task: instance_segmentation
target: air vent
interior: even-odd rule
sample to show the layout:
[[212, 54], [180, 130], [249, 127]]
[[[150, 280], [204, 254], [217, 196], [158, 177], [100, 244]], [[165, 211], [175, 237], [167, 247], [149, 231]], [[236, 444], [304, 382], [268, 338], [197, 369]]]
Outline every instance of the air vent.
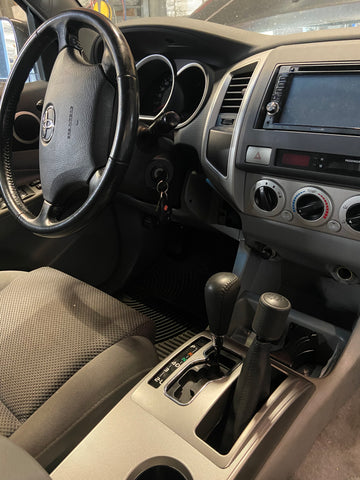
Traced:
[[250, 67], [251, 69], [234, 74], [230, 82], [225, 95], [220, 111], [220, 115], [225, 114], [231, 114], [231, 116], [236, 116], [239, 110], [245, 93], [253, 72], [256, 66], [255, 64]]

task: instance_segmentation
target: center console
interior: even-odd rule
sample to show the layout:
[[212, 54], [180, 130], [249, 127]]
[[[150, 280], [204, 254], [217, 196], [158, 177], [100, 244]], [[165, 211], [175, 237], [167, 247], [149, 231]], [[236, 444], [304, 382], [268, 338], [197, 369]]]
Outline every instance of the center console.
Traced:
[[[54, 480], [84, 479], [161, 480], [243, 479], [249, 480], [257, 477], [276, 452], [277, 448], [294, 428], [300, 437], [304, 429], [296, 424], [315, 420], [320, 405], [326, 397], [317, 386], [319, 381], [327, 383], [326, 378], [338, 376], [333, 370], [340, 369], [340, 379], [343, 383], [341, 362], [349, 363], [345, 355], [341, 356], [350, 337], [346, 332], [292, 310], [287, 299], [277, 294], [265, 294], [260, 298], [239, 296], [239, 282], [235, 274], [220, 273], [210, 279], [204, 291], [211, 330], [198, 334], [155, 367], [94, 429], [51, 475]], [[317, 335], [321, 338], [317, 347], [310, 345], [305, 330], [313, 337]], [[246, 333], [244, 318], [238, 318], [239, 314], [252, 324], [252, 331]], [[293, 344], [297, 345], [297, 358], [291, 359]], [[317, 353], [311, 360], [308, 354], [311, 348]], [[231, 332], [231, 338], [223, 335]]]
[[[167, 394], [170, 384], [190, 367], [204, 361], [211, 344], [210, 333], [204, 332], [163, 362], [126, 396], [51, 475], [52, 479], [114, 479], [143, 480], [148, 478], [167, 479], [185, 479], [230, 478], [234, 471], [240, 471], [248, 478], [259, 468], [274, 447], [285, 426], [291, 423], [311, 394], [313, 388], [312, 384], [274, 361], [273, 368], [279, 371], [284, 379], [239, 437], [228, 453], [222, 454], [208, 443], [208, 438], [220, 419], [241, 369], [241, 364], [226, 376], [214, 381], [210, 381], [194, 399], [183, 405]], [[153, 381], [172, 365], [195, 349], [197, 350], [156, 389]], [[223, 346], [238, 357], [244, 356], [244, 350], [227, 340]], [[151, 472], [157, 472], [158, 476], [152, 477]], [[206, 344], [198, 349], [198, 344]]]

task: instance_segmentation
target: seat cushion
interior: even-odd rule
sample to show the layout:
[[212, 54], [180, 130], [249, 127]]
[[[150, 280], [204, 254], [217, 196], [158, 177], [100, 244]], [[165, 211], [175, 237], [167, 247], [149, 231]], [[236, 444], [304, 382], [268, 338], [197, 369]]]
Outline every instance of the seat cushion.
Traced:
[[12, 441], [32, 455], [42, 466], [51, 471], [134, 385], [157, 363], [157, 356], [150, 341], [143, 337], [128, 337], [113, 345], [97, 356], [77, 372], [63, 385], [24, 423], [9, 437]]
[[51, 480], [49, 476], [43, 468], [26, 452], [17, 446], [12, 442], [6, 438], [0, 436], [0, 454], [1, 476], [2, 480], [17, 480], [21, 479], [32, 480]]
[[[121, 340], [133, 336], [153, 337], [153, 323], [148, 318], [101, 291], [52, 268], [45, 267], [17, 276], [0, 291], [0, 434], [10, 436], [45, 402], [78, 371], [96, 356]], [[140, 370], [145, 369], [142, 363]]]

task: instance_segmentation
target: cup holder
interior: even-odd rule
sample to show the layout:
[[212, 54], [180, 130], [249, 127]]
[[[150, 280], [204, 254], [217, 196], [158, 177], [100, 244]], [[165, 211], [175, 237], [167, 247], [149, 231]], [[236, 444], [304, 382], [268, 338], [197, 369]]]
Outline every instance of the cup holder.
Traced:
[[135, 480], [188, 480], [188, 477], [185, 476], [176, 469], [170, 466], [162, 465], [157, 465], [149, 468], [144, 471], [137, 476]]

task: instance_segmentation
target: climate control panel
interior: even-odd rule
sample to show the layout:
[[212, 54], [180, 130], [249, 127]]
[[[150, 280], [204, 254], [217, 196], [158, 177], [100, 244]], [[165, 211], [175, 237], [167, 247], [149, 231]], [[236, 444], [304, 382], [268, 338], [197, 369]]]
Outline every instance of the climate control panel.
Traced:
[[245, 213], [259, 217], [269, 218], [274, 221], [307, 228], [350, 238], [360, 239], [360, 195], [357, 195], [358, 191], [347, 188], [319, 185], [287, 179], [266, 177], [256, 174], [249, 173], [246, 178], [245, 199]]

